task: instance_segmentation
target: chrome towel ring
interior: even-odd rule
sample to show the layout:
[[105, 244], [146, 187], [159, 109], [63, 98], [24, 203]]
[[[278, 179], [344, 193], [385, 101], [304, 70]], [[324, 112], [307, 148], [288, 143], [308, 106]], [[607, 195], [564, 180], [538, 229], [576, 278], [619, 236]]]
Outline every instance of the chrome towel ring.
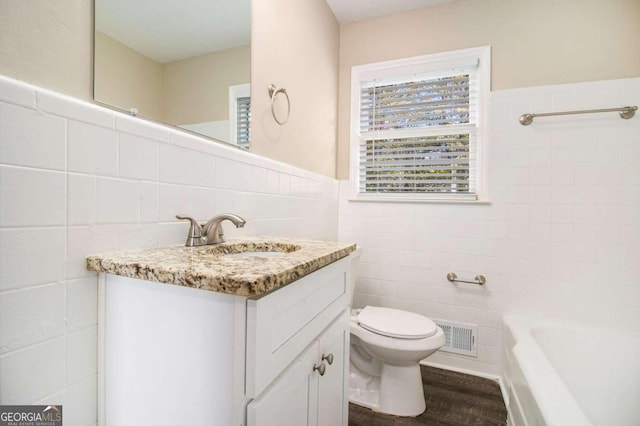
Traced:
[[[278, 88], [274, 85], [270, 84], [268, 91], [271, 101], [271, 111], [273, 116], [275, 120], [278, 124], [283, 125], [288, 121], [290, 114], [290, 100], [288, 94], [284, 88]], [[276, 113], [274, 105], [275, 105], [275, 101], [279, 93], [283, 93], [286, 98], [287, 106], [287, 111], [285, 119], [279, 119]]]

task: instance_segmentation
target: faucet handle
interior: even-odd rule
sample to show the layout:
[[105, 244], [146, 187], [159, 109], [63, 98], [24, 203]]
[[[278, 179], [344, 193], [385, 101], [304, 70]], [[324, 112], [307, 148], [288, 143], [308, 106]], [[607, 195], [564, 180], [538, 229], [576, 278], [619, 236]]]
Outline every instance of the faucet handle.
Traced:
[[198, 224], [196, 220], [188, 216], [182, 215], [176, 215], [175, 217], [180, 220], [186, 220], [190, 221], [190, 226], [187, 237], [185, 245], [189, 247], [198, 246], [205, 244], [202, 238], [202, 228], [200, 224]]

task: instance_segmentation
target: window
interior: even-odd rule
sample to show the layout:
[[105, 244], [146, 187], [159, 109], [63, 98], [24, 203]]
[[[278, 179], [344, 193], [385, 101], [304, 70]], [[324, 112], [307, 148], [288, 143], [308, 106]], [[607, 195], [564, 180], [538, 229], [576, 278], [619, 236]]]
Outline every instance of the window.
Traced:
[[477, 200], [481, 195], [481, 146], [485, 116], [484, 106], [489, 87], [490, 70], [489, 66], [490, 48], [485, 47], [352, 67], [351, 179], [357, 199], [374, 200]]
[[250, 97], [239, 97], [237, 100], [236, 134], [236, 143], [240, 146], [248, 150], [250, 146], [250, 120], [251, 116], [250, 111]]
[[231, 141], [241, 147], [248, 150], [250, 147], [250, 124], [251, 118], [250, 105], [251, 101], [250, 92], [250, 84], [243, 84], [229, 87], [229, 114], [231, 134]]

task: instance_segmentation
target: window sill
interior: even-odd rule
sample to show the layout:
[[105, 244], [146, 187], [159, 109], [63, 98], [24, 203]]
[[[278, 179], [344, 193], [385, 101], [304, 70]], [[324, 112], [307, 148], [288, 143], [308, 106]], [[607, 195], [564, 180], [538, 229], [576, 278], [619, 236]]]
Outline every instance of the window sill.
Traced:
[[350, 202], [367, 203], [392, 203], [431, 204], [456, 204], [479, 205], [489, 205], [491, 204], [490, 200], [482, 199], [465, 199], [443, 198], [434, 198], [430, 199], [424, 198], [417, 198], [399, 197], [395, 198], [391, 197], [380, 198], [376, 197], [351, 197], [347, 200]]

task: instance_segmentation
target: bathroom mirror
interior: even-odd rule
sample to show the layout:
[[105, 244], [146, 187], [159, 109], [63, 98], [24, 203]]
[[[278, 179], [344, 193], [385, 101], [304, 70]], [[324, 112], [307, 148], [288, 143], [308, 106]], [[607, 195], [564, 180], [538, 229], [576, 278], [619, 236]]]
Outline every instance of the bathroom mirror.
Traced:
[[143, 118], [169, 124], [248, 149], [250, 142], [249, 126], [250, 112], [250, 0], [95, 0], [94, 49], [94, 100]]

